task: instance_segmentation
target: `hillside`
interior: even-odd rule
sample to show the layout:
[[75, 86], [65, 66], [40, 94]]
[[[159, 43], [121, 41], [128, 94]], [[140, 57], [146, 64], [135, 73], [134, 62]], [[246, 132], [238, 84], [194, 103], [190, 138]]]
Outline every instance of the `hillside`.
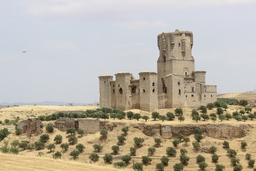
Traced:
[[[107, 153], [112, 153], [111, 147], [118, 144], [117, 136], [122, 135], [121, 129], [125, 126], [130, 127], [124, 144], [119, 146], [120, 150], [118, 154], [114, 155], [113, 163], [119, 161], [122, 155], [130, 154], [130, 147], [134, 147], [134, 138], [139, 137], [144, 139], [143, 145], [137, 149], [136, 156], [132, 156], [132, 159], [126, 169], [131, 170], [133, 163], [140, 162], [142, 157], [148, 155], [148, 147], [154, 147], [154, 139], [159, 137], [162, 141], [160, 147], [155, 147], [156, 151], [151, 157], [152, 159], [151, 164], [143, 166], [144, 170], [155, 171], [156, 166], [162, 156], [166, 156], [166, 147], [173, 147], [177, 152], [175, 157], [169, 156], [169, 165], [165, 167], [165, 171], [172, 171], [174, 163], [179, 163], [180, 149], [184, 148], [188, 151], [187, 155], [190, 159], [187, 166], [183, 169], [187, 171], [194, 171], [199, 169], [196, 159], [197, 154], [203, 155], [206, 159], [208, 166], [206, 170], [210, 171], [215, 169], [215, 163], [210, 162], [212, 154], [206, 152], [209, 147], [214, 146], [217, 148], [216, 154], [220, 156], [218, 163], [226, 167], [225, 171], [233, 170], [233, 166], [231, 166], [230, 159], [227, 155], [226, 149], [221, 146], [224, 140], [228, 141], [231, 149], [237, 150], [237, 156], [240, 160], [240, 164], [243, 166], [244, 170], [253, 170], [247, 167], [247, 161], [245, 157], [246, 152], [251, 154], [252, 159], [256, 159], [256, 145], [254, 137], [256, 137], [256, 124], [255, 120], [250, 120], [238, 122], [234, 119], [220, 121], [218, 118], [215, 122], [211, 120], [197, 122], [192, 120], [191, 115], [192, 108], [183, 108], [185, 120], [181, 122], [176, 117], [174, 121], [165, 121], [163, 122], [159, 120], [153, 121], [149, 112], [137, 110], [131, 110], [135, 113], [148, 116], [151, 118], [146, 123], [142, 118], [138, 121], [134, 119], [132, 120], [126, 119], [120, 120], [116, 119], [100, 120], [112, 126], [112, 130], [108, 130], [108, 135], [106, 140], [101, 140], [99, 132], [95, 134], [89, 134], [82, 137], [77, 136], [78, 140], [77, 144], [81, 143], [85, 146], [85, 150], [79, 155], [78, 159], [73, 160], [69, 153], [75, 149], [75, 145], [70, 145], [67, 152], [63, 152], [58, 144], [53, 152], [49, 152], [46, 147], [42, 150], [20, 150], [18, 155], [4, 154], [0, 153], [0, 160], [4, 163], [3, 170], [36, 170], [84, 170], [84, 168], [91, 170], [101, 170], [103, 165], [105, 170], [114, 170], [113, 164], [104, 163], [103, 156]], [[236, 128], [240, 128], [245, 131], [245, 136], [239, 135], [234, 130], [232, 135], [238, 135], [238, 138], [231, 138], [227, 136], [230, 131], [224, 130], [220, 132], [219, 137], [213, 137], [209, 132], [203, 133], [203, 138], [200, 142], [201, 150], [195, 150], [192, 144], [195, 140], [194, 135], [186, 135], [190, 140], [187, 145], [183, 141], [175, 148], [172, 143], [176, 137], [174, 136], [170, 139], [165, 139], [161, 137], [160, 133], [156, 133], [151, 136], [146, 135], [144, 129], [157, 125], [170, 125], [174, 128], [179, 126], [181, 131], [185, 131], [191, 127], [199, 126], [216, 125], [217, 127], [226, 126], [232, 126]], [[17, 107], [13, 107], [0, 109], [0, 120], [9, 119], [15, 119], [18, 115], [22, 120], [31, 117], [35, 117], [41, 115], [49, 115], [57, 111], [79, 111], [99, 108], [95, 106], [21, 106]], [[21, 141], [25, 139], [32, 143], [39, 140], [39, 136], [34, 136], [29, 139], [24, 135], [16, 136], [14, 132], [5, 139], [10, 145], [13, 140], [17, 140]], [[92, 163], [89, 159], [89, 155], [94, 152], [93, 144], [100, 144], [104, 149], [98, 153], [100, 157], [99, 161]], [[61, 135], [63, 138], [63, 142], [68, 142], [68, 137], [65, 133], [55, 129], [54, 132], [49, 134], [50, 138], [46, 144], [47, 145], [54, 142], [53, 140], [56, 135]], [[223, 113], [231, 113], [245, 108], [242, 106], [231, 106]], [[57, 151], [62, 152], [62, 159], [53, 159], [52, 154]], [[162, 109], [157, 111], [164, 116], [167, 112], [174, 112], [174, 109]], [[242, 150], [240, 146], [242, 141], [247, 142], [248, 146]], [[207, 114], [216, 113], [216, 108], [208, 110]], [[252, 113], [256, 112], [256, 108], [252, 108]], [[1, 141], [0, 146], [4, 146], [4, 141]], [[43, 122], [44, 126], [48, 123], [53, 121]], [[38, 157], [39, 152], [43, 154], [42, 157]], [[10, 130], [14, 130], [12, 126], [8, 126]], [[4, 124], [1, 128], [7, 127]], [[46, 132], [44, 127], [44, 134]], [[215, 134], [213, 129], [212, 133]]]
[[239, 100], [245, 100], [252, 101], [256, 101], [256, 92], [236, 92], [234, 93], [230, 93], [220, 94], [219, 93], [218, 98], [231, 98]]

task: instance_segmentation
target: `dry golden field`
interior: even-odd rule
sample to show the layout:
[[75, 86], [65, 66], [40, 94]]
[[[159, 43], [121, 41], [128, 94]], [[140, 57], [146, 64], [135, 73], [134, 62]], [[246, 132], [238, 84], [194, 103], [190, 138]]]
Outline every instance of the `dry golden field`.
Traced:
[[[84, 135], [83, 137], [78, 137], [78, 143], [82, 143], [85, 147], [84, 152], [79, 155], [78, 159], [75, 160], [69, 155], [72, 150], [75, 149], [75, 145], [70, 145], [67, 152], [62, 151], [60, 145], [56, 145], [55, 151], [63, 152], [62, 155], [62, 159], [53, 159], [52, 155], [54, 152], [50, 152], [46, 148], [40, 151], [34, 150], [20, 150], [19, 155], [6, 154], [0, 153], [1, 168], [0, 170], [18, 170], [52, 170], [56, 171], [61, 170], [93, 170], [97, 171], [103, 169], [107, 171], [115, 170], [119, 170], [121, 169], [114, 168], [112, 164], [105, 164], [102, 158], [106, 153], [112, 153], [111, 147], [117, 144], [117, 136], [122, 134], [121, 128], [129, 125], [129, 131], [124, 144], [120, 146], [119, 154], [113, 155], [114, 157], [113, 163], [120, 160], [120, 156], [130, 153], [130, 147], [134, 146], [133, 137], [140, 137], [145, 139], [143, 146], [137, 149], [136, 156], [132, 157], [132, 160], [125, 170], [132, 170], [133, 163], [140, 162], [141, 164], [141, 157], [148, 155], [148, 148], [154, 146], [154, 138], [161, 138], [162, 142], [160, 147], [155, 147], [156, 151], [153, 156], [150, 156], [152, 160], [151, 164], [143, 166], [144, 170], [149, 171], [156, 171], [156, 163], [160, 163], [160, 159], [162, 156], [166, 156], [166, 147], [173, 147], [172, 141], [175, 139], [164, 139], [159, 135], [147, 136], [140, 130], [132, 125], [134, 124], [145, 123], [145, 121], [141, 119], [139, 121], [126, 119], [120, 120], [109, 119], [106, 121], [115, 123], [116, 125], [113, 130], [108, 132], [108, 137], [105, 141], [100, 140], [100, 133]], [[234, 119], [222, 121], [218, 120], [213, 123], [218, 124], [225, 124], [237, 126], [245, 125], [249, 127], [246, 136], [241, 138], [225, 139], [220, 139], [204, 136], [200, 143], [202, 148], [213, 146], [217, 146], [217, 153], [220, 157], [218, 163], [223, 165], [226, 167], [225, 171], [233, 170], [233, 167], [230, 162], [230, 159], [227, 155], [226, 149], [221, 148], [224, 140], [228, 141], [231, 149], [235, 149], [237, 152], [237, 156], [240, 160], [240, 164], [243, 166], [243, 170], [253, 170], [253, 168], [249, 168], [245, 156], [246, 152], [252, 154], [252, 159], [256, 159], [256, 120], [250, 120], [238, 122]], [[49, 115], [58, 111], [81, 111], [98, 108], [97, 106], [20, 106], [0, 109], [0, 120], [4, 121], [4, 119], [15, 119], [18, 115], [21, 119], [26, 119], [29, 117], [35, 117], [41, 115]], [[194, 150], [192, 144], [195, 140], [193, 135], [189, 136], [190, 141], [186, 146], [184, 142], [180, 143], [176, 149], [177, 153], [176, 157], [169, 157], [169, 165], [165, 167], [165, 171], [172, 171], [174, 163], [179, 163], [180, 149], [185, 147], [188, 151], [187, 156], [190, 157], [189, 164], [184, 167], [184, 171], [195, 171], [199, 170], [198, 164], [196, 162], [196, 156], [200, 154], [204, 156], [208, 165], [206, 169], [208, 171], [215, 170], [215, 163], [210, 162], [212, 154]], [[190, 124], [213, 124], [212, 120], [195, 122], [190, 116], [192, 109], [188, 108], [184, 108], [183, 111], [186, 121], [180, 122], [176, 117], [174, 121], [153, 121], [151, 117], [151, 113], [138, 110], [131, 110], [136, 113], [141, 113], [141, 115], [147, 115], [151, 118], [147, 122], [147, 124], [185, 125]], [[29, 139], [24, 135], [16, 136], [12, 126], [8, 126], [14, 132], [4, 140], [9, 142], [9, 144], [14, 140], [28, 140], [32, 143], [38, 140], [40, 136], [33, 136]], [[103, 151], [98, 153], [100, 157], [99, 162], [91, 163], [88, 157], [94, 151], [93, 146], [95, 143], [101, 144], [103, 147]], [[68, 142], [68, 138], [65, 132], [55, 129], [53, 133], [49, 134], [51, 139], [45, 145], [55, 142], [53, 140], [55, 136], [59, 134], [63, 136], [63, 142]], [[231, 113], [245, 108], [242, 106], [229, 106], [226, 112]], [[168, 111], [173, 112], [175, 109], [163, 109], [158, 111], [159, 113], [165, 115]], [[245, 150], [240, 148], [241, 141], [246, 141], [248, 145]], [[212, 110], [208, 110], [208, 114], [212, 113], [216, 113], [216, 108]], [[38, 157], [38, 152], [41, 152], [45, 155]], [[4, 141], [0, 141], [0, 146], [4, 146]], [[43, 122], [44, 126], [51, 121], [47, 122]], [[256, 112], [256, 108], [253, 108], [252, 112]], [[1, 125], [1, 128], [7, 127], [5, 125]], [[46, 133], [45, 127], [43, 132]]]

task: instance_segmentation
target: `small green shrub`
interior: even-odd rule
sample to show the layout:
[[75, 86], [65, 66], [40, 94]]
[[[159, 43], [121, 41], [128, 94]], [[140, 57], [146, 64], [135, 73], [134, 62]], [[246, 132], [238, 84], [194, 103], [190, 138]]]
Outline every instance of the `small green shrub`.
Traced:
[[161, 163], [165, 166], [167, 166], [169, 161], [169, 158], [165, 156], [162, 156], [160, 160], [161, 160]]
[[127, 167], [127, 164], [125, 162], [121, 161], [120, 162], [116, 162], [113, 164], [115, 168], [123, 168]]
[[77, 139], [75, 136], [71, 136], [68, 138], [68, 142], [72, 145], [76, 144], [78, 140]]
[[103, 159], [105, 162], [106, 163], [112, 163], [113, 157], [111, 154], [105, 154], [105, 157], [104, 155]]
[[52, 133], [54, 130], [53, 124], [52, 123], [48, 123], [46, 127], [46, 129], [48, 133]]
[[72, 155], [73, 159], [75, 159], [79, 156], [79, 152], [77, 150], [73, 150], [70, 154], [71, 157]]
[[132, 168], [134, 169], [132, 170], [139, 171], [143, 171], [143, 164], [141, 163], [135, 163]]
[[89, 157], [90, 160], [94, 162], [98, 161], [99, 157], [99, 155], [95, 153], [91, 153]]
[[69, 147], [69, 144], [67, 143], [62, 143], [60, 147], [65, 151], [67, 151]]
[[125, 155], [121, 157], [121, 160], [125, 162], [127, 165], [129, 163], [131, 159], [132, 159], [130, 155]]
[[44, 143], [48, 141], [49, 139], [49, 135], [48, 134], [44, 134], [40, 136], [40, 141]]
[[95, 151], [96, 152], [100, 152], [103, 148], [104, 147], [99, 144], [95, 144], [94, 146], [93, 144], [93, 147]]
[[48, 146], [47, 144], [47, 149], [50, 150], [51, 153], [55, 148], [55, 145], [53, 144], [49, 144]]
[[149, 147], [148, 150], [148, 155], [153, 155], [155, 153], [156, 149], [153, 147]]
[[61, 159], [62, 155], [61, 152], [58, 151], [53, 154], [52, 155], [54, 159]]
[[80, 154], [81, 153], [84, 151], [85, 147], [83, 144], [80, 143], [76, 145], [76, 148]]
[[147, 165], [148, 164], [153, 160], [149, 157], [147, 156], [142, 156], [142, 163]]

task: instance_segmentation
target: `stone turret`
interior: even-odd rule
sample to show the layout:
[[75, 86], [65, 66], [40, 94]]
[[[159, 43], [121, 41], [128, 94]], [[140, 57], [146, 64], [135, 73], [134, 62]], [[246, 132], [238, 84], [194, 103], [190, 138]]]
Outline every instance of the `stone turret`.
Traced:
[[150, 111], [154, 111], [158, 109], [158, 104], [157, 85], [157, 74], [154, 72], [141, 72], [139, 73], [140, 79], [140, 109], [143, 110]]
[[107, 76], [99, 76], [99, 83], [100, 99], [100, 107], [110, 107], [111, 105], [111, 97], [110, 93], [111, 93], [110, 81], [114, 80], [113, 79], [113, 76], [105, 75]]

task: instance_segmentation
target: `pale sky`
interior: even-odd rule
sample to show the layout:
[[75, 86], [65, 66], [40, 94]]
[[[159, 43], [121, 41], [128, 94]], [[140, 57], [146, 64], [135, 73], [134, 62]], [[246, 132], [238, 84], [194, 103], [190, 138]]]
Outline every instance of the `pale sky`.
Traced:
[[138, 73], [142, 71], [157, 71], [157, 60], [159, 55], [157, 45], [157, 35], [163, 32], [172, 32], [176, 29], [192, 31], [194, 35], [193, 55], [195, 60], [196, 70], [206, 70], [206, 84], [216, 84], [218, 93], [239, 92], [251, 91], [256, 89], [256, 0], [196, 0], [192, 1], [184, 0], [48, 0], [0, 0], [0, 77], [1, 81], [0, 88], [0, 102], [28, 102], [53, 101], [91, 103], [99, 101], [98, 75], [113, 75], [118, 72], [131, 72], [135, 78], [138, 78]]

